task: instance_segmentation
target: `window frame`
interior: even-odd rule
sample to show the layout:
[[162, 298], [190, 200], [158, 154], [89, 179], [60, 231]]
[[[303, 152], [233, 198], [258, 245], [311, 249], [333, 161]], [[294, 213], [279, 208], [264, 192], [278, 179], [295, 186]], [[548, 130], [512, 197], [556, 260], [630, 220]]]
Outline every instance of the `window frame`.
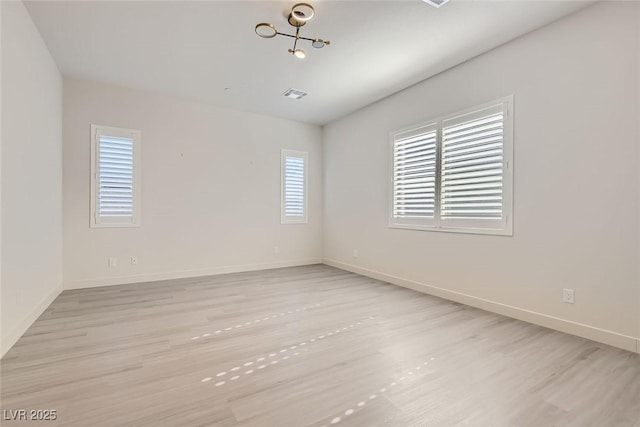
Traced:
[[[281, 152], [281, 224], [304, 224], [308, 223], [308, 171], [309, 167], [308, 160], [308, 152], [288, 149], [282, 149]], [[287, 216], [285, 211], [286, 191], [285, 185], [286, 181], [285, 173], [286, 171], [286, 157], [295, 157], [302, 158], [304, 163], [303, 189], [304, 193], [303, 208], [303, 217], [295, 217]]]
[[[513, 159], [514, 145], [513, 118], [514, 114], [513, 103], [513, 95], [508, 95], [494, 100], [396, 130], [389, 133], [389, 189], [388, 228], [429, 231], [506, 236], [513, 236]], [[502, 208], [503, 216], [502, 220], [480, 219], [443, 219], [440, 215], [441, 196], [443, 126], [445, 122], [467, 117], [502, 104], [502, 110], [504, 114], [503, 123], [503, 143]], [[394, 154], [395, 142], [397, 135], [410, 133], [421, 128], [428, 128], [434, 125], [437, 129], [436, 158], [435, 206], [433, 218], [415, 218], [403, 219], [394, 217]]]
[[[141, 131], [138, 130], [91, 124], [91, 174], [90, 215], [90, 228], [112, 228], [141, 227], [141, 163], [140, 159], [141, 147]], [[130, 220], [115, 220], [115, 218], [106, 216], [101, 218], [98, 214], [99, 182], [99, 149], [100, 135], [106, 135], [123, 138], [131, 138], [133, 141], [133, 198], [132, 209], [133, 213]]]

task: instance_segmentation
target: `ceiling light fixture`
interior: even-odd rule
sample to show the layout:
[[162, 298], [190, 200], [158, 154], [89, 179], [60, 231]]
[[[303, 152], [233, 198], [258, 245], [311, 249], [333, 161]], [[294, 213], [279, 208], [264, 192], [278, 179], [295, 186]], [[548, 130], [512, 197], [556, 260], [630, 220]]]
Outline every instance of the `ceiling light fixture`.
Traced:
[[306, 57], [306, 52], [302, 49], [296, 47], [299, 40], [311, 41], [311, 46], [318, 49], [331, 44], [330, 42], [319, 38], [310, 38], [299, 36], [300, 28], [315, 16], [315, 10], [310, 4], [304, 3], [298, 3], [293, 6], [288, 16], [287, 20], [290, 25], [296, 28], [295, 35], [278, 32], [276, 27], [272, 24], [268, 23], [260, 23], [256, 25], [255, 30], [256, 34], [264, 38], [272, 38], [278, 35], [294, 38], [294, 44], [292, 49], [288, 49], [288, 52], [298, 58], [303, 59]]

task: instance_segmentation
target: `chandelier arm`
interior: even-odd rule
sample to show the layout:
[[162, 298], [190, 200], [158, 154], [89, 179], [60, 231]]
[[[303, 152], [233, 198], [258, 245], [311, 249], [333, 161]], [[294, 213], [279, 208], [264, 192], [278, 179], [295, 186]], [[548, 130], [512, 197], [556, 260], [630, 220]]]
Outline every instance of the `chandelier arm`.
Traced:
[[297, 43], [299, 38], [299, 27], [297, 27], [296, 31], [294, 44], [293, 49], [294, 53], [296, 51]]
[[293, 35], [292, 35], [284, 33], [276, 32], [277, 35], [288, 36], [286, 37], [294, 38], [297, 36]]
[[278, 35], [280, 35], [292, 38], [296, 38], [302, 40], [310, 41], [312, 42], [316, 40], [314, 38], [310, 38], [299, 36], [297, 37], [294, 35], [278, 32], [275, 33]]

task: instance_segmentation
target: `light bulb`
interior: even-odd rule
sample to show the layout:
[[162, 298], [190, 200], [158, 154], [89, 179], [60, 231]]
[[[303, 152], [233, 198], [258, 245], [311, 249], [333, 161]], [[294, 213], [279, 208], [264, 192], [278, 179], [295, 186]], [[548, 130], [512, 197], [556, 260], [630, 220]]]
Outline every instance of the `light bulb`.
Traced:
[[294, 56], [295, 56], [300, 59], [304, 59], [306, 56], [306, 52], [302, 49], [297, 49], [293, 52]]

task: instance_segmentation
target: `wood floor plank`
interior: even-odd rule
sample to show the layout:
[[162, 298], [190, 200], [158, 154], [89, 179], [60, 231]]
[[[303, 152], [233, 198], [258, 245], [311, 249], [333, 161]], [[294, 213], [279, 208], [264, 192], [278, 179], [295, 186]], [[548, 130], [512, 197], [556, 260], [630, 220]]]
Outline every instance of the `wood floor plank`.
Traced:
[[640, 356], [597, 343], [433, 297], [323, 265], [67, 291], [63, 292], [1, 361], [1, 405], [5, 419], [19, 409], [56, 409], [56, 421], [2, 421], [2, 425], [105, 426], [354, 426], [640, 426]]

